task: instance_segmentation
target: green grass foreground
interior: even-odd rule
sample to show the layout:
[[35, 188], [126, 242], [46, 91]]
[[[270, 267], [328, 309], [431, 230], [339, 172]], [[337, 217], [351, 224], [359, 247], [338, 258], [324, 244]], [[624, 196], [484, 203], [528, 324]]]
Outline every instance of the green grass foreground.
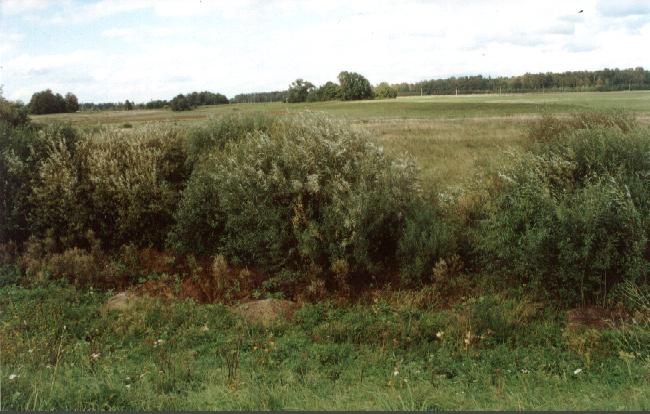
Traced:
[[172, 410], [343, 409], [428, 410], [485, 409], [650, 410], [650, 364], [647, 329], [633, 331], [633, 327], [568, 329], [565, 313], [527, 301], [490, 293], [442, 308], [435, 294], [420, 292], [384, 292], [359, 303], [340, 306], [328, 302], [303, 306], [291, 321], [266, 328], [244, 322], [222, 305], [199, 305], [189, 301], [163, 302], [147, 298], [125, 312], [104, 312], [101, 306], [111, 294], [56, 284], [29, 289], [9, 285], [0, 289], [0, 311], [2, 410]]

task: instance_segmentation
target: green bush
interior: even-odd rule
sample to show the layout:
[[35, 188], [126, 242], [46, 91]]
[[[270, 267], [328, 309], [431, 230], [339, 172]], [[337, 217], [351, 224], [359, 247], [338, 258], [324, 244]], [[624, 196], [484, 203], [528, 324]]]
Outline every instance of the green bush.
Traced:
[[87, 230], [93, 230], [105, 248], [113, 248], [131, 242], [139, 246], [161, 246], [171, 225], [178, 198], [188, 174], [185, 165], [184, 144], [180, 135], [176, 130], [150, 126], [145, 126], [131, 130], [109, 129], [90, 135], [84, 135], [74, 147], [66, 146], [60, 139], [54, 138], [49, 141], [48, 157], [40, 163], [32, 191], [35, 207], [31, 218], [35, 233], [42, 235], [46, 231], [51, 231], [56, 239], [61, 241], [64, 247], [72, 247], [84, 241]]
[[410, 161], [387, 156], [360, 132], [320, 116], [311, 115], [277, 121], [275, 127], [267, 131], [249, 134], [246, 140], [228, 141], [222, 151], [214, 151], [197, 165], [185, 191], [176, 216], [177, 225], [170, 239], [171, 244], [182, 250], [216, 249], [232, 261], [258, 266], [267, 271], [278, 271], [282, 269], [319, 268], [326, 274], [338, 274], [345, 280], [360, 274], [375, 273], [394, 262], [397, 244], [401, 235], [407, 208], [419, 195], [415, 166]]
[[24, 126], [29, 124], [29, 118], [27, 108], [26, 106], [19, 102], [14, 102], [8, 101], [1, 96], [0, 97], [0, 122], [9, 124], [11, 127], [15, 127]]
[[267, 132], [272, 128], [275, 122], [275, 118], [262, 113], [252, 113], [254, 114], [236, 115], [227, 115], [220, 118], [213, 118], [204, 125], [191, 128], [188, 132], [187, 141], [187, 158], [189, 163], [193, 164], [203, 156], [207, 155], [213, 148], [223, 149], [226, 143], [244, 138], [247, 134], [258, 131]]
[[0, 121], [0, 178], [0, 232], [0, 240], [6, 241], [11, 240], [20, 243], [24, 242], [33, 231], [33, 227], [29, 220], [34, 208], [34, 202], [32, 196], [32, 186], [38, 175], [38, 167], [47, 156], [50, 141], [59, 139], [64, 146], [74, 147], [76, 140], [76, 136], [73, 129], [69, 126], [61, 125], [53, 125], [41, 130], [31, 125], [13, 127], [8, 123]]
[[[484, 207], [484, 216], [475, 234], [479, 253], [486, 267], [531, 284], [536, 291], [551, 293], [567, 303], [602, 301], [615, 285], [625, 280], [633, 280], [646, 273], [648, 268], [646, 251], [650, 213], [648, 197], [650, 188], [650, 161], [646, 158], [650, 150], [650, 136], [647, 130], [627, 127], [632, 124], [623, 115], [595, 115], [583, 114], [571, 120], [574, 124], [567, 128], [556, 128], [529, 153], [509, 162], [510, 166], [492, 174], [491, 200]], [[543, 122], [559, 126], [565, 121], [549, 119]]]
[[419, 201], [414, 204], [405, 220], [404, 229], [398, 244], [398, 257], [400, 269], [400, 277], [402, 282], [407, 285], [415, 285], [425, 282], [430, 282], [434, 265], [440, 260], [453, 254], [456, 249], [455, 230], [449, 220], [445, 218], [440, 210], [430, 202]]

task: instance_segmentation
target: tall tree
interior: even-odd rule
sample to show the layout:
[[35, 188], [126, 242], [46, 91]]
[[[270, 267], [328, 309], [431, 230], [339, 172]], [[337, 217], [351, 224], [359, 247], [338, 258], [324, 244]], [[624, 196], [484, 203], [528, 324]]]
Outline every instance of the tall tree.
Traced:
[[73, 94], [73, 93], [69, 92], [65, 95], [65, 102], [66, 112], [72, 112], [70, 113], [77, 112], [79, 109], [79, 105], [77, 97]]
[[298, 79], [291, 83], [288, 90], [287, 99], [287, 103], [292, 103], [305, 102], [309, 94], [315, 87], [311, 82], [305, 81], [302, 79]]
[[339, 73], [338, 78], [340, 86], [339, 98], [343, 100], [350, 100], [373, 99], [373, 91], [370, 82], [363, 76], [355, 72], [343, 71]]

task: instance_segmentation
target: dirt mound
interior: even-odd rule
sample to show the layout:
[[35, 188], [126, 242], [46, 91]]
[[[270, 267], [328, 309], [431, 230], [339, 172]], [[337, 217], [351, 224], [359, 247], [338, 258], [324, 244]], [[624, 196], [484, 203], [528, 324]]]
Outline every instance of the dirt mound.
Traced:
[[264, 300], [257, 300], [248, 302], [238, 305], [233, 308], [233, 312], [241, 316], [249, 322], [260, 323], [265, 326], [269, 325], [273, 322], [280, 319], [290, 320], [295, 312], [300, 307], [297, 303], [292, 301], [275, 299], [266, 299]]
[[571, 330], [578, 331], [583, 329], [592, 328], [600, 330], [610, 327], [615, 323], [628, 318], [629, 317], [626, 313], [619, 309], [607, 309], [593, 306], [589, 307], [575, 308], [567, 311], [567, 328]]
[[131, 293], [127, 292], [122, 292], [117, 294], [110, 298], [103, 307], [103, 310], [108, 311], [115, 310], [119, 311], [123, 311], [129, 308], [135, 304], [137, 297]]

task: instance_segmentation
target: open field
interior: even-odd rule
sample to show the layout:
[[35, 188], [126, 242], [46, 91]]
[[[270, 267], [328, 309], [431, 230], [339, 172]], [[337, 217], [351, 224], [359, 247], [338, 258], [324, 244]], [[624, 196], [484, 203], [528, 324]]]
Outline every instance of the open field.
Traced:
[[644, 91], [625, 92], [560, 93], [503, 95], [429, 96], [399, 98], [395, 100], [343, 102], [339, 101], [302, 104], [271, 103], [267, 104], [240, 104], [203, 107], [189, 112], [174, 112], [166, 110], [105, 111], [32, 116], [35, 122], [68, 122], [79, 126], [136, 124], [146, 122], [169, 122], [184, 126], [198, 124], [208, 119], [234, 113], [260, 112], [281, 115], [304, 111], [323, 112], [331, 116], [342, 118], [369, 130], [372, 137], [388, 151], [397, 153], [405, 151], [415, 157], [422, 172], [422, 178], [427, 183], [441, 185], [456, 185], [472, 177], [476, 172], [477, 163], [484, 162], [507, 147], [518, 148], [524, 141], [526, 124], [539, 116], [541, 112], [564, 113], [588, 110], [624, 110], [636, 113], [641, 122], [650, 122], [650, 92]]
[[[16, 410], [260, 410], [264, 409], [377, 410], [650, 410], [650, 296], [647, 290], [646, 234], [650, 234], [650, 205], [644, 201], [645, 176], [650, 167], [643, 155], [649, 147], [646, 127], [650, 120], [650, 92], [589, 93], [413, 97], [382, 101], [221, 105], [180, 112], [158, 110], [62, 114], [31, 117], [38, 124], [70, 123], [83, 133], [51, 150], [39, 176], [27, 168], [15, 169], [39, 184], [43, 216], [62, 229], [59, 240], [45, 231], [19, 255], [0, 243], [0, 408]], [[476, 197], [436, 210], [414, 210], [426, 217], [421, 228], [411, 229], [409, 258], [423, 263], [421, 279], [400, 286], [395, 263], [354, 285], [345, 260], [335, 260], [330, 267], [305, 266], [294, 272], [264, 273], [246, 263], [227, 263], [218, 249], [206, 256], [162, 251], [168, 245], [137, 239], [159, 225], [157, 209], [178, 211], [174, 192], [192, 185], [187, 205], [189, 240], [209, 226], [221, 229], [218, 215], [231, 214], [233, 231], [221, 240], [238, 248], [259, 236], [259, 257], [273, 250], [282, 260], [300, 250], [301, 258], [328, 261], [337, 255], [321, 246], [322, 234], [345, 233], [361, 210], [367, 223], [390, 209], [394, 200], [413, 196], [395, 176], [385, 177], [373, 170], [351, 193], [370, 196], [350, 201], [333, 190], [318, 200], [328, 183], [310, 181], [331, 167], [317, 156], [342, 165], [328, 150], [344, 144], [334, 139], [314, 148], [298, 157], [291, 156], [300, 150], [285, 144], [281, 151], [261, 140], [247, 146], [244, 139], [210, 151], [214, 156], [192, 166], [209, 185], [178, 172], [187, 166], [191, 128], [202, 128], [227, 114], [265, 114], [279, 117], [304, 111], [321, 112], [362, 129], [391, 156], [406, 154], [415, 159], [425, 193], [471, 188], [492, 163], [502, 163], [504, 149], [522, 157], [532, 152], [531, 123], [547, 111], [567, 120], [571, 112], [611, 109], [634, 112], [642, 127], [630, 134], [617, 130], [603, 136], [584, 131], [561, 152], [530, 157], [532, 177], [540, 171], [565, 184], [557, 198], [550, 197], [553, 180], [526, 181], [497, 201]], [[233, 312], [237, 303], [255, 298], [294, 299], [301, 307], [290, 321], [279, 320], [268, 325], [251, 322]], [[72, 246], [67, 231], [82, 231], [86, 215], [112, 238], [119, 230], [127, 242], [110, 250], [98, 242], [99, 232]], [[502, 268], [483, 265], [476, 222], [493, 218], [493, 233], [482, 242], [495, 244]], [[107, 300], [122, 289], [145, 294], [124, 310], [106, 310]], [[592, 288], [594, 299], [587, 303], [581, 284], [603, 265], [605, 288]], [[636, 199], [612, 185], [613, 176], [597, 176], [611, 164], [628, 180]], [[633, 270], [619, 276], [617, 289], [609, 293], [608, 272], [620, 264]], [[348, 215], [315, 215], [334, 197]], [[221, 201], [206, 189], [239, 195], [221, 210], [209, 210]], [[347, 142], [344, 152], [356, 150], [375, 167], [381, 159]], [[264, 205], [274, 227], [292, 223], [281, 231], [269, 231], [257, 206]], [[326, 138], [348, 136], [333, 123], [325, 124]], [[304, 130], [312, 141], [322, 139], [322, 131], [309, 123]], [[396, 249], [382, 222], [377, 239]], [[571, 292], [567, 302], [550, 289], [551, 284]], [[543, 164], [578, 152], [582, 158]], [[284, 286], [298, 286], [299, 294], [284, 294]], [[221, 132], [213, 123], [206, 135], [212, 138]], [[295, 240], [300, 242], [285, 250], [272, 248]], [[373, 193], [376, 187], [390, 187], [395, 192]], [[247, 286], [241, 275], [256, 280], [257, 286]], [[280, 135], [300, 126], [283, 124]], [[64, 144], [81, 148], [73, 157]], [[521, 269], [532, 274], [530, 281], [517, 273]], [[234, 172], [250, 165], [249, 175]], [[243, 133], [231, 124], [228, 133]], [[107, 220], [116, 210], [125, 215]], [[344, 256], [352, 263], [358, 252]], [[557, 226], [546, 233], [547, 221]], [[281, 240], [267, 245], [265, 237]], [[491, 202], [494, 210], [480, 210]], [[394, 167], [397, 177], [406, 170]]]
[[233, 112], [267, 112], [278, 114], [307, 110], [324, 112], [330, 115], [358, 121], [374, 119], [423, 119], [493, 117], [508, 117], [520, 115], [536, 115], [543, 111], [558, 113], [595, 109], [622, 109], [646, 115], [650, 114], [650, 91], [633, 91], [629, 92], [550, 93], [546, 94], [441, 96], [405, 97], [392, 100], [358, 101], [345, 102], [341, 101], [321, 102], [302, 104], [271, 103], [265, 104], [235, 104], [204, 107], [188, 112], [174, 112], [167, 110], [104, 111], [92, 113], [83, 112], [71, 114], [37, 115], [32, 118], [38, 122], [62, 121], [77, 124], [103, 124], [163, 121], [172, 122], [191, 122]]

